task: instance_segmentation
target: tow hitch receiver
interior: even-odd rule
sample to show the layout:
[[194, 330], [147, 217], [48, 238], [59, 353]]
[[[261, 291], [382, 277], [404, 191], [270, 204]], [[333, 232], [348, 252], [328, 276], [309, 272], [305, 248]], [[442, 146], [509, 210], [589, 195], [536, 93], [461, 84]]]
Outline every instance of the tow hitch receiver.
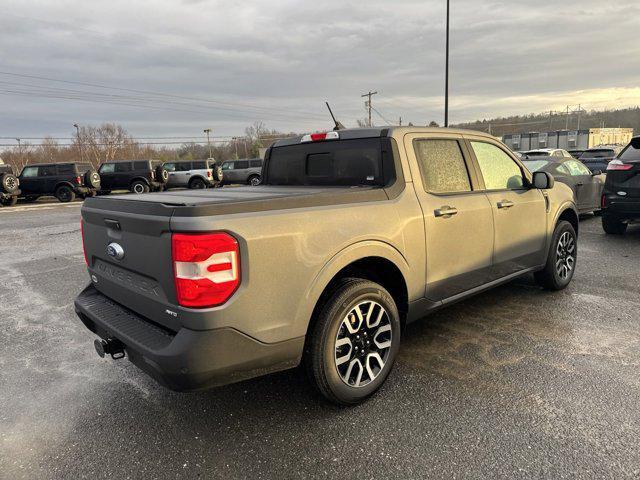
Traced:
[[112, 338], [106, 339], [108, 340], [96, 339], [94, 342], [94, 346], [96, 351], [101, 358], [104, 358], [106, 354], [110, 354], [113, 359], [119, 359], [125, 356], [124, 350], [124, 346], [119, 340]]

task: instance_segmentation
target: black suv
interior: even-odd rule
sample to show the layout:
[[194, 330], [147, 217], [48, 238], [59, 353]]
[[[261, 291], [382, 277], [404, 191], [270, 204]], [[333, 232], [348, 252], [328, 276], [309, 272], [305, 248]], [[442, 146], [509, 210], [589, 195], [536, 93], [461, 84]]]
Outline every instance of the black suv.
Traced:
[[41, 196], [54, 196], [61, 202], [71, 202], [77, 197], [83, 198], [95, 196], [100, 187], [100, 177], [89, 163], [60, 163], [58, 164], [39, 164], [24, 167], [19, 177], [23, 197], [28, 201], [35, 201]]
[[0, 206], [12, 206], [17, 203], [17, 199], [20, 194], [19, 181], [13, 173], [13, 171], [10, 165], [5, 165], [0, 158]]
[[99, 172], [101, 179], [101, 187], [100, 194], [104, 194], [109, 193], [113, 190], [120, 190], [127, 189], [134, 193], [139, 194], [146, 193], [152, 191], [163, 191], [169, 178], [169, 173], [162, 167], [162, 162], [153, 160], [118, 160], [103, 163], [99, 168]]
[[612, 160], [620, 153], [621, 149], [620, 147], [612, 146], [611, 147], [605, 146], [590, 148], [586, 150], [580, 155], [579, 160], [584, 164], [592, 171], [599, 170], [605, 172], [609, 163]]
[[640, 220], [640, 136], [633, 138], [628, 146], [623, 149], [617, 157], [609, 162], [607, 172], [602, 199], [602, 223], [604, 231], [609, 234], [622, 234], [626, 231], [628, 223], [635, 220]]

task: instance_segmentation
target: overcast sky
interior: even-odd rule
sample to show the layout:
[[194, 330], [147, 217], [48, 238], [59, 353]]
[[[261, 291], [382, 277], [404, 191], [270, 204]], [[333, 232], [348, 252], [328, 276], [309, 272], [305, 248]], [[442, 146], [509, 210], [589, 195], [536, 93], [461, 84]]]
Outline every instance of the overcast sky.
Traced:
[[[374, 113], [375, 124], [402, 121], [424, 124], [432, 120], [442, 122], [444, 70], [444, 28], [445, 0], [388, 1], [225, 1], [111, 0], [102, 2], [66, 0], [36, 2], [4, 0], [0, 30], [0, 137], [70, 136], [74, 131], [72, 123], [93, 124], [111, 121], [123, 124], [134, 136], [199, 135], [208, 126], [218, 135], [241, 135], [248, 124], [261, 119], [270, 128], [308, 132], [331, 126], [323, 102], [328, 99], [340, 120], [350, 127], [366, 115], [361, 94], [376, 89], [373, 105], [386, 120]], [[637, 0], [491, 1], [451, 0], [451, 122], [519, 113], [537, 112], [580, 103], [588, 109], [640, 105], [640, 42], [638, 35], [640, 4]]]

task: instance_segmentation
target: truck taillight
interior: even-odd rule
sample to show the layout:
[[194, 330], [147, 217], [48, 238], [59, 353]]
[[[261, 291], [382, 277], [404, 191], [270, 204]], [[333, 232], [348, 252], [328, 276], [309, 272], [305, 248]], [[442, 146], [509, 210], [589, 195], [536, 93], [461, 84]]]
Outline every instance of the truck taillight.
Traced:
[[337, 131], [328, 132], [309, 134], [302, 136], [300, 143], [328, 140], [335, 140], [339, 139], [339, 135]]
[[236, 290], [240, 282], [239, 259], [239, 250], [237, 241], [230, 235], [223, 232], [199, 234], [176, 233], [172, 234], [172, 257], [174, 269], [174, 278], [178, 303], [182, 306], [200, 308], [214, 307], [222, 304], [228, 300]]
[[212, 173], [211, 171], [207, 171], [207, 174], [208, 178], [212, 178]]
[[81, 176], [77, 176], [75, 180], [78, 185], [81, 185], [82, 184], [82, 180]]
[[82, 218], [81, 217], [80, 224], [81, 233], [82, 241], [83, 252], [84, 256], [85, 262], [89, 267], [89, 264], [87, 256], [85, 244], [84, 229], [84, 222]]

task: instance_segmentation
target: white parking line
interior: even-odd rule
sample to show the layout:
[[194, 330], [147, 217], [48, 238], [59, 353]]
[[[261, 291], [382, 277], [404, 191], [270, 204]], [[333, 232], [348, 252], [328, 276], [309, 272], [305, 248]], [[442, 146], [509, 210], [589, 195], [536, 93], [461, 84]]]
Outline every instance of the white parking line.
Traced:
[[48, 204], [30, 205], [26, 205], [11, 207], [4, 207], [0, 208], [0, 213], [26, 212], [36, 210], [45, 210], [63, 208], [73, 208], [82, 206], [82, 202], [75, 202], [77, 203], [65, 204]]

